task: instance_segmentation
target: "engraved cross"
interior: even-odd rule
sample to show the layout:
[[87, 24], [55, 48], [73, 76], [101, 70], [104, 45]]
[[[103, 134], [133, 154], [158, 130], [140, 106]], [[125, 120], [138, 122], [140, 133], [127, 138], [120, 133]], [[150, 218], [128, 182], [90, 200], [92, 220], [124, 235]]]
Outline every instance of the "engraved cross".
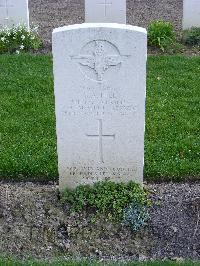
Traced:
[[6, 9], [6, 18], [4, 19], [8, 19], [9, 17], [9, 7], [14, 7], [14, 5], [10, 4], [9, 5], [9, 0], [2, 0], [4, 1], [4, 5], [2, 4], [0, 4], [0, 7], [2, 7]]
[[107, 8], [112, 5], [112, 2], [108, 2], [108, 0], [104, 0], [104, 2], [103, 3], [99, 3], [99, 5], [104, 5], [104, 14], [106, 18], [107, 15]]
[[103, 124], [102, 119], [97, 120], [99, 121], [99, 133], [95, 135], [92, 135], [86, 134], [87, 137], [91, 137], [96, 138], [96, 136], [99, 140], [99, 158], [101, 163], [104, 163], [103, 148], [103, 138], [110, 138], [115, 139], [115, 134], [111, 135], [105, 134], [103, 134]]

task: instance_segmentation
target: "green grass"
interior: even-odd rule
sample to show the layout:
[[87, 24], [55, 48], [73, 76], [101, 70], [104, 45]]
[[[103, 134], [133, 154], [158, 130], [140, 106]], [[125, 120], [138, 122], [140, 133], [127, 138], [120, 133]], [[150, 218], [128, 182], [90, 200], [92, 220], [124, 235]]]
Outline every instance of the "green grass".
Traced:
[[158, 181], [162, 179], [167, 181], [171, 180], [176, 181], [187, 180], [196, 177], [196, 179], [200, 179], [200, 57], [187, 58], [182, 56], [162, 56], [158, 57], [151, 57], [148, 62], [148, 75], [147, 98], [146, 121], [145, 156], [145, 175], [148, 180], [154, 180]]
[[[19, 55], [6, 55], [0, 56], [0, 162], [0, 180], [24, 180], [43, 181], [56, 180], [58, 176], [57, 165], [53, 85], [52, 59], [49, 55]], [[200, 124], [200, 57], [194, 57], [188, 58], [183, 56], [151, 56], [148, 61], [147, 101], [146, 120], [145, 155], [145, 179], [154, 181], [169, 180], [178, 181], [190, 179], [199, 179], [200, 173], [200, 162], [199, 158], [200, 140], [199, 128]]]
[[56, 145], [53, 88], [52, 59], [48, 56], [20, 55], [22, 56], [1, 56], [0, 59], [0, 120], [0, 127], [1, 137], [0, 148], [1, 152], [0, 157], [0, 176], [3, 180], [11, 177], [16, 180], [27, 178], [35, 180], [50, 180], [54, 179], [58, 176], [57, 171]]
[[190, 261], [186, 262], [182, 262], [178, 263], [178, 262], [167, 261], [147, 262], [141, 263], [137, 262], [119, 263], [108, 263], [110, 262], [105, 263], [96, 261], [83, 260], [79, 261], [67, 260], [56, 260], [51, 262], [39, 261], [34, 260], [20, 261], [16, 259], [10, 258], [6, 258], [0, 257], [0, 266], [102, 266], [104, 265], [115, 266], [119, 265], [124, 266], [171, 266], [199, 266], [200, 262], [194, 262]]

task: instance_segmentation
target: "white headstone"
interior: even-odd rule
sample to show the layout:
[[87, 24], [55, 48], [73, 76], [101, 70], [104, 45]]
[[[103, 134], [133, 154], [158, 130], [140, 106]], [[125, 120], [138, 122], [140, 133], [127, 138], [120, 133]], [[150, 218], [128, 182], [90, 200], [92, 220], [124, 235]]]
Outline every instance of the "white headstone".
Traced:
[[29, 17], [28, 0], [0, 0], [0, 24], [1, 26], [5, 26], [12, 27], [13, 25], [22, 24], [23, 24], [29, 27]]
[[126, 24], [126, 0], [85, 0], [85, 22], [88, 23], [119, 23]]
[[183, 29], [188, 29], [192, 27], [200, 27], [200, 0], [184, 0], [183, 5]]
[[53, 44], [56, 114], [58, 160], [59, 166], [60, 190], [66, 187], [73, 188], [81, 184], [90, 184], [97, 181], [109, 180], [119, 182], [127, 182], [131, 180], [142, 183], [143, 179], [144, 144], [145, 106], [147, 41], [146, 29], [120, 24], [84, 24], [63, 27], [53, 30]]

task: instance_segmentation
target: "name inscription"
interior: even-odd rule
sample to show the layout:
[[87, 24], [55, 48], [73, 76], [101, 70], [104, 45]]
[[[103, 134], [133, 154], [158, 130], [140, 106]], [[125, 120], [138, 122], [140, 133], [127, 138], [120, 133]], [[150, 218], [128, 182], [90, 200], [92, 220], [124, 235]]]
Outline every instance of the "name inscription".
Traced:
[[68, 116], [74, 116], [87, 115], [94, 116], [111, 115], [115, 114], [123, 116], [136, 112], [137, 108], [133, 101], [123, 98], [116, 90], [109, 88], [102, 90], [94, 90], [90, 88], [82, 88], [82, 92], [80, 96], [74, 97], [68, 100], [68, 105], [64, 107], [63, 112]]

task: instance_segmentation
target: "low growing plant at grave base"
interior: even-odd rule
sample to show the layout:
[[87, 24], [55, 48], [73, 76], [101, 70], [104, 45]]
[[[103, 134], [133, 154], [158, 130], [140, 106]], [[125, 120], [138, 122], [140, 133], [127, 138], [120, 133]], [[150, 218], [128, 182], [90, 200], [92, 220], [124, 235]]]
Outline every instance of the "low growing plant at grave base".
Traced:
[[182, 40], [184, 44], [191, 45], [199, 45], [200, 47], [200, 27], [193, 27], [193, 28], [186, 30], [183, 31]]
[[123, 222], [125, 225], [130, 226], [131, 229], [135, 231], [138, 231], [142, 226], [146, 225], [150, 217], [146, 206], [139, 204], [131, 203], [124, 211]]
[[161, 21], [154, 21], [150, 23], [148, 27], [148, 44], [151, 46], [159, 47], [162, 51], [165, 51], [166, 48], [175, 44], [176, 43], [176, 39], [175, 34], [173, 29], [173, 25], [169, 22]]
[[20, 52], [32, 50], [36, 50], [41, 47], [42, 43], [38, 35], [37, 31], [37, 27], [28, 29], [26, 26], [22, 25], [18, 25], [16, 26], [11, 27], [13, 28], [8, 28], [6, 27], [0, 30], [0, 54], [5, 53], [15, 53], [19, 54]]
[[140, 185], [133, 182], [129, 182], [128, 184], [122, 183], [116, 183], [109, 181], [103, 182], [97, 182], [92, 186], [88, 185], [84, 185], [78, 186], [75, 190], [71, 190], [67, 189], [63, 192], [62, 197], [62, 201], [70, 204], [71, 208], [71, 212], [79, 212], [85, 210], [92, 210], [98, 214], [102, 214], [109, 218], [116, 220], [122, 220], [123, 216], [124, 209], [128, 207], [130, 204], [134, 204], [137, 206], [148, 206], [149, 202], [147, 198], [147, 194]]

